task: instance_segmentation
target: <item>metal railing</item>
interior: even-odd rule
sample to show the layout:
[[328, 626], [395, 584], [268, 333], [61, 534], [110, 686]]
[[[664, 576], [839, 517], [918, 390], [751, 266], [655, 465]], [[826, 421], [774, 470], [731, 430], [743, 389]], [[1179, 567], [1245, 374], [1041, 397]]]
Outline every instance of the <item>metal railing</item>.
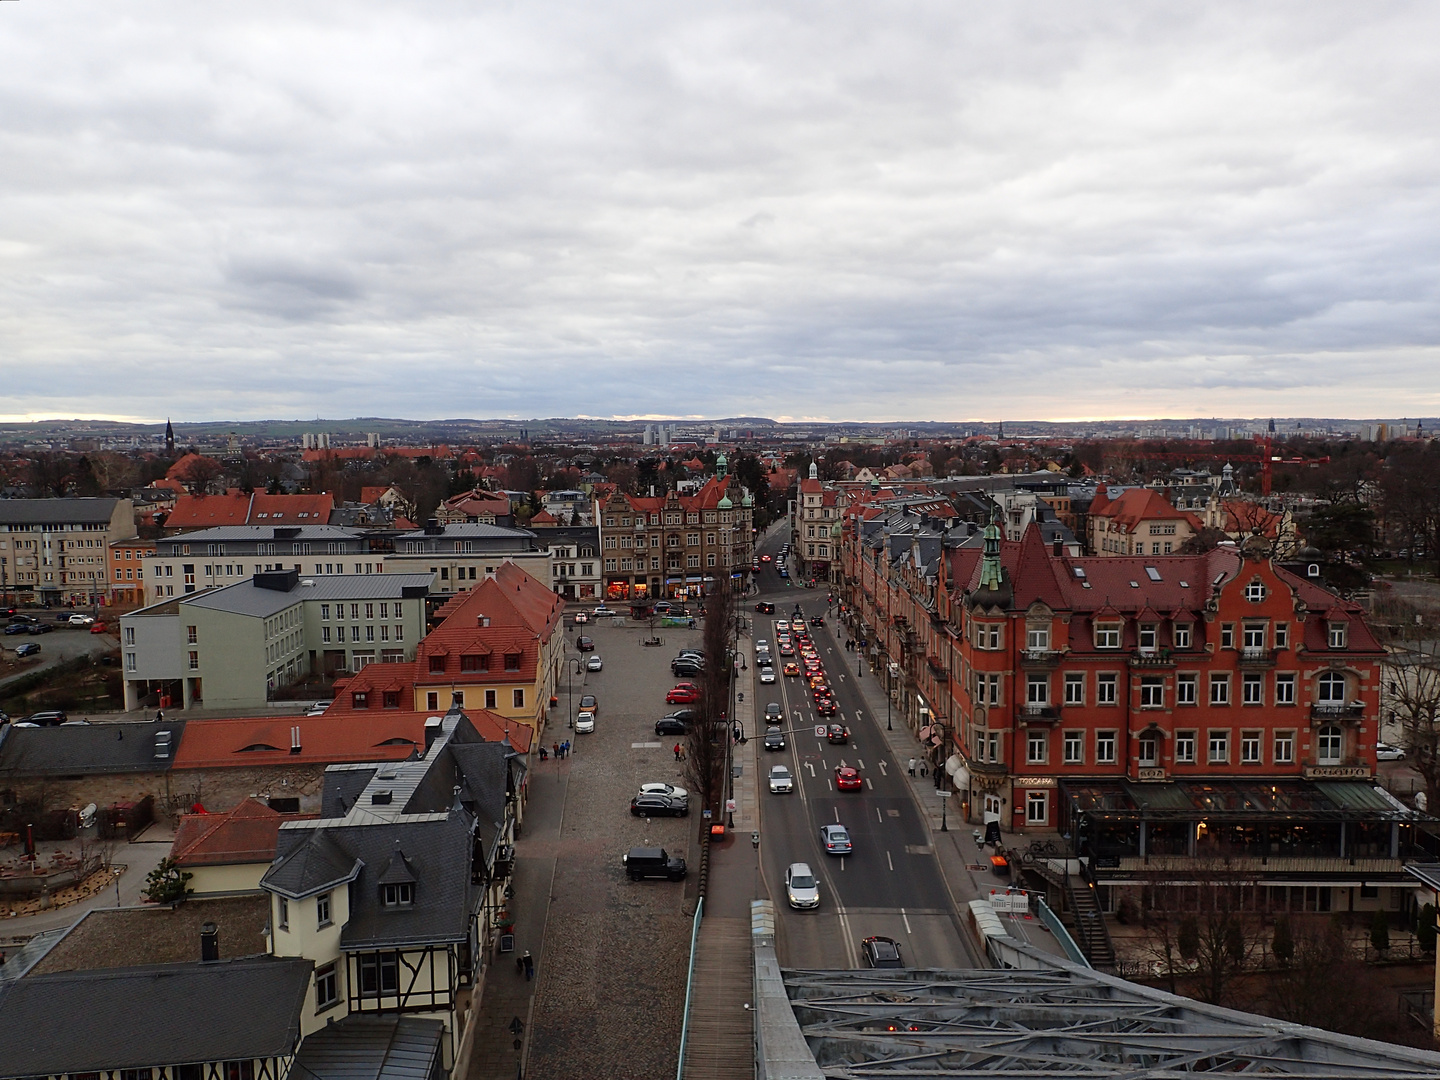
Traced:
[[700, 895], [697, 901], [697, 908], [693, 919], [689, 961], [687, 974], [684, 1010], [682, 1016], [682, 1028], [679, 1049], [679, 1058], [675, 1080], [682, 1080], [685, 1063], [695, 964], [699, 930], [703, 916], [704, 896]]

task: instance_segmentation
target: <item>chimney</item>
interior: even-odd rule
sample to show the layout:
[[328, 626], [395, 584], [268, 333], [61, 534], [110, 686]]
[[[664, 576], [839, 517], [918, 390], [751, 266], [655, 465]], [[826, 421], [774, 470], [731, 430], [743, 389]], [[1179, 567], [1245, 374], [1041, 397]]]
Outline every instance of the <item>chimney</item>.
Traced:
[[481, 614], [477, 616], [477, 625], [482, 628], [489, 627], [490, 623], [490, 618], [486, 615]]
[[432, 716], [427, 718], [424, 726], [425, 750], [427, 755], [435, 740], [441, 735], [443, 719], [437, 716]]
[[1063, 556], [1063, 541], [1061, 535], [1057, 534], [1053, 538], [1052, 554], [1056, 557]]
[[202, 925], [200, 933], [201, 957], [202, 962], [214, 962], [219, 961], [218, 929], [215, 923], [207, 922]]
[[301, 728], [298, 724], [291, 727], [291, 741], [290, 754], [297, 754], [302, 753]]

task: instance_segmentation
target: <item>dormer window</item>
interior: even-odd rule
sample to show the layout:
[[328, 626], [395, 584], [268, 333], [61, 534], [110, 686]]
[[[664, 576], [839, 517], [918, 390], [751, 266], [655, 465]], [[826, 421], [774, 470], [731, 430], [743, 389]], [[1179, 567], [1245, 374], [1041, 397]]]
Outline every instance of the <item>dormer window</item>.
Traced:
[[478, 655], [474, 654], [462, 655], [460, 661], [460, 671], [465, 672], [482, 672], [489, 671], [490, 663], [490, 658], [488, 654]]
[[1139, 628], [1138, 641], [1140, 649], [1145, 652], [1152, 652], [1156, 650], [1158, 643], [1158, 624], [1150, 623], [1142, 623]]
[[1096, 649], [1119, 649], [1121, 642], [1121, 627], [1119, 623], [1096, 624], [1094, 635]]
[[429, 657], [428, 668], [430, 673], [443, 673], [445, 670], [445, 656], [443, 655], [433, 655]]
[[1329, 622], [1328, 627], [1328, 647], [1332, 649], [1343, 649], [1347, 647], [1348, 635], [1348, 624], [1344, 622]]
[[403, 882], [402, 883], [386, 884], [381, 887], [381, 900], [384, 907], [414, 906], [414, 883]]
[[352, 694], [352, 707], [357, 710], [368, 709], [368, 692], [362, 691], [357, 691]]
[[519, 671], [521, 666], [521, 654], [506, 653], [504, 659], [504, 669], [507, 671]]
[[1029, 626], [1027, 630], [1026, 649], [1031, 652], [1043, 652], [1048, 651], [1050, 642], [1050, 631], [1048, 627], [1040, 626]]

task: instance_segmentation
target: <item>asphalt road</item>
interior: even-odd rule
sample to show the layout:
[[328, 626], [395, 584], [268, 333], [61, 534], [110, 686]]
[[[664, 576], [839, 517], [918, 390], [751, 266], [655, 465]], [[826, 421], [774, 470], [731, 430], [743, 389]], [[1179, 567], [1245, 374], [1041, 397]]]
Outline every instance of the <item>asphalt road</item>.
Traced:
[[[771, 685], [754, 684], [758, 716], [769, 702], [780, 702], [786, 718], [787, 745], [783, 751], [761, 753], [762, 774], [773, 764], [786, 764], [798, 780], [794, 794], [771, 795], [766, 784], [761, 793], [763, 872], [780, 916], [777, 944], [782, 965], [803, 968], [851, 968], [863, 966], [859, 941], [873, 934], [898, 940], [907, 967], [983, 967], [972, 953], [930, 842], [930, 836], [903, 772], [907, 763], [891, 759], [885, 739], [854, 686], [856, 657], [833, 635], [828, 614], [824, 628], [809, 628], [840, 708], [835, 717], [818, 717], [803, 678], [779, 678]], [[774, 615], [754, 614], [754, 639], [767, 638], [778, 663], [789, 659], [776, 653], [775, 620], [792, 616], [797, 602], [808, 617], [826, 612], [826, 590], [786, 586], [771, 563], [762, 564], [759, 598], [776, 603]], [[790, 862], [808, 862], [820, 882], [821, 904], [817, 910], [796, 911], [785, 902], [784, 873]], [[843, 823], [851, 835], [853, 851], [849, 856], [825, 855], [819, 835], [821, 825]], [[858, 769], [864, 781], [863, 790], [840, 792], [834, 786], [834, 770], [842, 764]], [[832, 745], [815, 731], [836, 719], [851, 728], [849, 745]], [[759, 549], [775, 558], [782, 540], [777, 537]]]

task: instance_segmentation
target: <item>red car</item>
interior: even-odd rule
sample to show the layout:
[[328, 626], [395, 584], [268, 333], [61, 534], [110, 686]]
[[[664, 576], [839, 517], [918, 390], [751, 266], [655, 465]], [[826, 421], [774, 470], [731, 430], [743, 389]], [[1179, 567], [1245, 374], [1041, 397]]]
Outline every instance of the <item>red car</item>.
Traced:
[[102, 621], [98, 621], [90, 627], [89, 633], [94, 634], [102, 634], [107, 632], [106, 624]]
[[855, 768], [846, 766], [838, 766], [835, 770], [835, 782], [838, 790], [862, 790], [863, 783], [859, 773]]
[[665, 701], [669, 704], [691, 704], [699, 701], [700, 695], [699, 689], [692, 684], [684, 683], [677, 686], [667, 693]]

